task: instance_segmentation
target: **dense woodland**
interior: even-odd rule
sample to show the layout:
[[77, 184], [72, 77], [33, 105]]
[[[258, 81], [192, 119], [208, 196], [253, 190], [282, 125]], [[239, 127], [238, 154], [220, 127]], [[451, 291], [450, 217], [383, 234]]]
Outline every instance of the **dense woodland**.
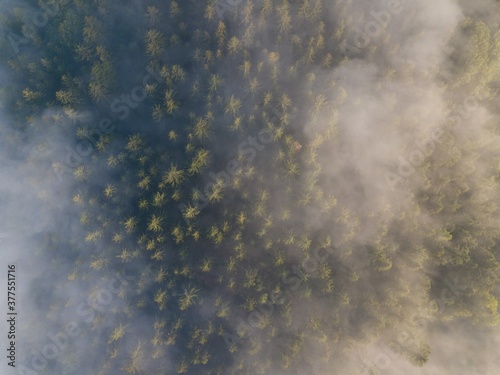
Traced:
[[[30, 286], [38, 314], [23, 322], [26, 344], [19, 362], [31, 368], [31, 351], [46, 342], [45, 332], [58, 332], [68, 321], [76, 321], [83, 332], [39, 374], [385, 374], [364, 353], [365, 347], [398, 343], [397, 354], [416, 367], [425, 367], [434, 350], [426, 332], [456, 325], [474, 327], [475, 332], [488, 332], [499, 325], [500, 218], [498, 209], [500, 162], [495, 81], [500, 80], [500, 33], [494, 20], [466, 15], [450, 36], [444, 61], [428, 61], [425, 69], [410, 60], [390, 62], [405, 47], [382, 35], [354, 55], [345, 53], [348, 22], [368, 22], [369, 14], [352, 15], [351, 2], [318, 0], [243, 0], [234, 6], [222, 1], [56, 0], [50, 3], [31, 1], [7, 7], [1, 16], [1, 59], [4, 72], [1, 79], [2, 146], [22, 161], [20, 168], [40, 203], [38, 215], [59, 212], [55, 229], [33, 235], [38, 245], [25, 263], [47, 267]], [[348, 116], [364, 111], [355, 99], [364, 88], [346, 83], [342, 71], [358, 61], [384, 66], [373, 74], [372, 94], [390, 115], [378, 120], [388, 142], [396, 135], [400, 141], [390, 165], [384, 165], [372, 187], [358, 161], [366, 151], [352, 137]], [[427, 98], [426, 80], [434, 82], [446, 99], [447, 117], [431, 128], [423, 113], [406, 114], [408, 98]], [[438, 138], [412, 173], [401, 176], [398, 155], [408, 156], [432, 129]], [[126, 280], [109, 304], [96, 303], [98, 290], [117, 274]], [[463, 106], [474, 91], [482, 94], [480, 121], [476, 132], [467, 119], [478, 119]], [[51, 9], [44, 26], [35, 26], [31, 16], [39, 9]], [[385, 94], [399, 81], [412, 88], [411, 95]], [[75, 312], [84, 300], [96, 316]]]

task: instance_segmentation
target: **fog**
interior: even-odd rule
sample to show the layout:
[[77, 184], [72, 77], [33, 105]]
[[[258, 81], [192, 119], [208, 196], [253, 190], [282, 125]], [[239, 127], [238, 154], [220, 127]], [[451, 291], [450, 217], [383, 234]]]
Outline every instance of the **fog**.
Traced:
[[[0, 7], [2, 28], [0, 78], [0, 191], [3, 216], [0, 222], [1, 267], [5, 289], [8, 265], [16, 264], [16, 369], [2, 360], [2, 374], [162, 374], [187, 373], [218, 374], [251, 373], [282, 374], [495, 374], [499, 373], [498, 245], [500, 217], [497, 208], [500, 140], [496, 105], [500, 67], [499, 7], [497, 1], [438, 0], [432, 3], [400, 1], [223, 1], [155, 4], [136, 1], [59, 2], [51, 11], [32, 2], [5, 1]], [[34, 20], [35, 11], [47, 17], [33, 28], [35, 35], [14, 46], [12, 37]], [[208, 150], [211, 156], [200, 173], [192, 170], [199, 150]], [[162, 176], [176, 165], [186, 173], [177, 182]], [[5, 322], [0, 329], [2, 348], [10, 345]], [[158, 38], [163, 49], [156, 52], [147, 40]], [[99, 33], [91, 37], [91, 16], [97, 20]], [[222, 176], [221, 199], [212, 194]], [[92, 89], [96, 82], [104, 87], [102, 97]], [[199, 212], [191, 218], [184, 211], [195, 206]], [[0, 300], [1, 311], [8, 312], [6, 297]], [[76, 49], [89, 45], [89, 58]], [[114, 74], [102, 74], [109, 62]], [[206, 131], [195, 126], [206, 120]], [[185, 302], [190, 290], [196, 296]], [[138, 222], [128, 228], [130, 217]]]

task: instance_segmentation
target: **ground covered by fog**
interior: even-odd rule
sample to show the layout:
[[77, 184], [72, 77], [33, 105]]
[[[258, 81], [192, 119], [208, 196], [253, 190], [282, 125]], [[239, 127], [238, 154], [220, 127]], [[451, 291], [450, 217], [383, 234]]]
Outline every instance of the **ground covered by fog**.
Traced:
[[[18, 321], [16, 368], [9, 367], [3, 357], [1, 374], [272, 374], [348, 375], [393, 374], [495, 375], [499, 373], [500, 177], [500, 8], [497, 1], [436, 0], [432, 2], [400, 0], [206, 0], [202, 1], [106, 0], [10, 0], [0, 3], [0, 247], [2, 254], [0, 273], [6, 279], [8, 264], [16, 263]], [[7, 325], [1, 325], [0, 349], [7, 345]], [[0, 300], [3, 311], [7, 311], [6, 299]]]

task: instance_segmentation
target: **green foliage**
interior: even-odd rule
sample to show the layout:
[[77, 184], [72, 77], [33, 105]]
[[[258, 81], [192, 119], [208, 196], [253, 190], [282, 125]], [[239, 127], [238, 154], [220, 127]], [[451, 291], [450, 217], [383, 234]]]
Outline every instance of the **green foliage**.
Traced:
[[[12, 105], [17, 128], [5, 137], [9, 147], [20, 147], [19, 128], [47, 134], [36, 146], [26, 164], [52, 164], [56, 173], [68, 170], [69, 199], [76, 215], [72, 241], [82, 245], [59, 255], [57, 246], [51, 246], [51, 259], [72, 263], [68, 271], [54, 266], [54, 274], [88, 292], [89, 298], [99, 296], [98, 276], [108, 276], [113, 269], [133, 277], [114, 294], [117, 303], [94, 319], [88, 335], [108, 358], [95, 357], [95, 372], [108, 373], [111, 366], [130, 374], [159, 373], [216, 374], [312, 373], [311, 367], [335, 368], [367, 345], [411, 330], [413, 339], [402, 345], [401, 353], [413, 366], [424, 367], [432, 353], [422, 330], [413, 323], [421, 317], [440, 325], [465, 321], [494, 328], [500, 323], [498, 308], [498, 242], [500, 230], [496, 200], [500, 173], [496, 123], [477, 124], [485, 136], [443, 125], [443, 140], [406, 181], [412, 193], [380, 193], [384, 188], [363, 178], [367, 166], [341, 148], [350, 130], [364, 136], [356, 116], [370, 124], [370, 108], [362, 108], [364, 94], [380, 99], [388, 139], [399, 133], [407, 150], [407, 128], [427, 128], [419, 119], [406, 125], [396, 109], [409, 107], [404, 94], [379, 98], [380, 88], [423, 79], [410, 64], [400, 71], [394, 67], [373, 75], [373, 92], [359, 93], [348, 84], [357, 77], [342, 76], [351, 64], [338, 47], [352, 18], [335, 25], [328, 13], [344, 14], [347, 4], [317, 0], [244, 1], [220, 16], [219, 2], [199, 3], [174, 1], [143, 4], [76, 0], [29, 40], [41, 50], [2, 58], [19, 81], [0, 92]], [[499, 32], [485, 20], [467, 18], [455, 32], [454, 51], [446, 65], [453, 66], [452, 78], [436, 73], [440, 89], [450, 98], [461, 95], [461, 89], [499, 79]], [[69, 169], [49, 138], [58, 133], [73, 135], [81, 150], [87, 139], [92, 146], [88, 155]], [[25, 12], [19, 8], [1, 22], [20, 28]], [[367, 66], [376, 66], [382, 56], [372, 47], [365, 50]], [[39, 324], [55, 321], [63, 303], [49, 309]], [[50, 193], [40, 187], [39, 198], [48, 207]], [[105, 126], [111, 117], [112, 134], [96, 134]], [[67, 364], [61, 364], [63, 373], [79, 372]], [[85, 366], [88, 360], [76, 355], [75, 361]], [[30, 182], [37, 187], [39, 171]], [[142, 89], [146, 97], [136, 99]]]

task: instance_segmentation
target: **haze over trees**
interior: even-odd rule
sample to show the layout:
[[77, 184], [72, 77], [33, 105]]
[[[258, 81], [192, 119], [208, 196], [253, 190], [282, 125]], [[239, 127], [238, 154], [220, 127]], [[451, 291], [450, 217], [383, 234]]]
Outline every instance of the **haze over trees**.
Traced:
[[[2, 174], [7, 182], [0, 182], [6, 218], [0, 224], [25, 233], [7, 243], [22, 272], [25, 294], [19, 364], [43, 374], [354, 374], [439, 373], [496, 374], [500, 368], [494, 346], [499, 340], [500, 217], [498, 209], [500, 165], [498, 96], [500, 40], [498, 2], [483, 0], [474, 5], [458, 0], [440, 0], [431, 4], [402, 2], [392, 8], [382, 1], [271, 0], [213, 1], [56, 1], [57, 8], [42, 27], [33, 24], [34, 13], [46, 7], [45, 1], [2, 4], [0, 89]], [[33, 353], [71, 321], [81, 329], [42, 369], [34, 369]]]

